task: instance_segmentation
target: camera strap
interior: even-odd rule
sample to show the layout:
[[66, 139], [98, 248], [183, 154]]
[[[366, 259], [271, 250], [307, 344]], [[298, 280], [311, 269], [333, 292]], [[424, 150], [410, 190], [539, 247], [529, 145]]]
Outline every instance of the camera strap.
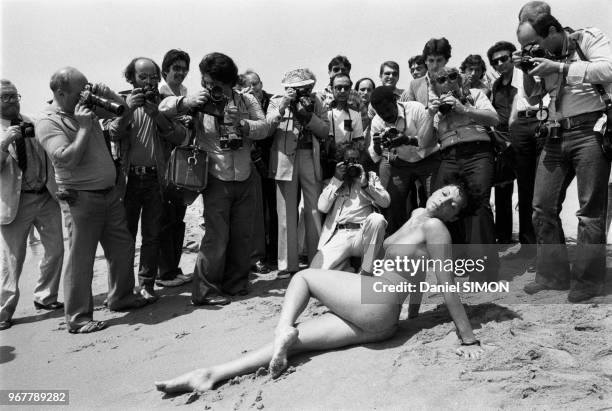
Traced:
[[[335, 120], [333, 110], [332, 108], [331, 113], [332, 127], [332, 131], [334, 139], [334, 141], [336, 137]], [[353, 136], [353, 130], [350, 130], [349, 132], [349, 136], [348, 140], [349, 144], [352, 140]], [[352, 119], [350, 113], [350, 108], [349, 110], [347, 106], [347, 112], [349, 117], [349, 121], [351, 122], [352, 125]]]
[[[612, 112], [612, 100], [605, 90], [602, 84], [592, 84], [592, 86], [596, 92], [600, 94], [606, 107], [607, 112]], [[589, 61], [579, 45], [577, 39], [573, 38], [571, 40], [574, 45], [575, 49], [581, 60], [585, 61]]]

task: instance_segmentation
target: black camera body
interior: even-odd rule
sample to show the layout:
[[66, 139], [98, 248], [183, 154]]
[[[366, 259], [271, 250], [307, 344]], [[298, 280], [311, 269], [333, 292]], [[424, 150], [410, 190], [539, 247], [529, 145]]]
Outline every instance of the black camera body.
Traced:
[[194, 108], [194, 112], [200, 112], [219, 118], [224, 118], [224, 113], [225, 107], [229, 99], [224, 95], [223, 90], [220, 86], [215, 86], [208, 90], [209, 91], [210, 97], [206, 103], [198, 107]]
[[419, 143], [417, 138], [412, 136], [406, 136], [400, 133], [396, 128], [393, 127], [380, 134], [374, 134], [373, 139], [374, 145], [379, 145], [383, 148], [389, 149], [398, 147], [402, 145], [407, 145], [414, 146], [418, 147]]
[[525, 72], [530, 71], [536, 67], [537, 63], [531, 60], [534, 58], [544, 58], [547, 54], [545, 50], [536, 44], [531, 44], [523, 48], [521, 52], [521, 60], [519, 64], [520, 68]]
[[35, 129], [34, 124], [18, 119], [16, 119], [11, 121], [11, 126], [19, 126], [22, 138], [34, 138], [35, 136]]
[[79, 103], [91, 110], [96, 107], [100, 107], [116, 115], [122, 115], [125, 110], [125, 106], [100, 96], [96, 94], [98, 91], [98, 86], [90, 83], [86, 84], [84, 89], [81, 93]]
[[359, 168], [359, 163], [358, 159], [351, 157], [345, 161], [346, 167], [347, 165], [346, 172], [347, 177], [351, 178], [351, 179], [360, 177], [362, 172], [362, 168], [360, 166]]
[[157, 88], [151, 85], [148, 84], [141, 88], [146, 100], [153, 103], [157, 103], [160, 97], [160, 96], [159, 92]]
[[[463, 95], [456, 90], [453, 90], [453, 91], [449, 93], [461, 102], [464, 105], [469, 103], [473, 105], [473, 101], [471, 101], [471, 97], [469, 98], [464, 95]], [[447, 103], [444, 103], [440, 105], [438, 109], [441, 114], [446, 115], [452, 110], [453, 106]], [[469, 91], [468, 89], [468, 93], [469, 95]]]
[[243, 139], [240, 130], [238, 130], [236, 126], [229, 124], [219, 125], [219, 145], [222, 151], [227, 151], [231, 150], [234, 151], [240, 149], [243, 145]]

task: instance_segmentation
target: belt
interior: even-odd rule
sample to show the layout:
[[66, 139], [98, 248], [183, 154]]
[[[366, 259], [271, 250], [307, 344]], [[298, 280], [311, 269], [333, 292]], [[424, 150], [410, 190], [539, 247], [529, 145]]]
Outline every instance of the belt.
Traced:
[[46, 192], [47, 192], [47, 190], [46, 186], [43, 186], [41, 189], [37, 190], [21, 190], [21, 193], [34, 194], [42, 194]]
[[484, 148], [490, 146], [490, 141], [484, 141], [480, 140], [478, 141], [462, 142], [455, 144], [452, 145], [446, 148], [441, 150], [442, 153], [451, 151], [452, 150], [468, 150], [480, 147]]
[[361, 227], [361, 225], [356, 223], [352, 223], [348, 222], [350, 223], [339, 224], [338, 223], [336, 227], [338, 230], [347, 229], [360, 229]]
[[533, 118], [537, 116], [538, 110], [533, 110], [527, 109], [529, 110], [519, 111], [517, 113], [518, 118]]
[[603, 112], [599, 111], [594, 112], [585, 113], [561, 119], [559, 122], [562, 129], [567, 130], [572, 128], [583, 123], [591, 121], [595, 121], [602, 116]]
[[157, 167], [153, 166], [130, 166], [130, 174], [139, 175], [156, 174], [157, 172]]
[[99, 194], [107, 194], [111, 192], [115, 187], [116, 186], [111, 186], [103, 189], [89, 190], [79, 190], [77, 191], [82, 191], [90, 193]]

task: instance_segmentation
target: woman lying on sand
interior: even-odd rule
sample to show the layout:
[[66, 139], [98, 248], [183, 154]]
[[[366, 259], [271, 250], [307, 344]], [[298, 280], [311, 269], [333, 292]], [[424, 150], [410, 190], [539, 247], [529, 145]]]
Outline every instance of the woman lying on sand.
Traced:
[[[391, 338], [397, 329], [402, 304], [409, 293], [387, 293], [376, 296], [385, 300], [383, 304], [362, 304], [362, 286], [372, 289], [374, 282], [381, 281], [391, 284], [415, 280], [418, 276], [411, 277], [409, 273], [385, 272], [381, 277], [365, 277], [345, 272], [315, 269], [307, 269], [296, 274], [291, 280], [287, 288], [273, 343], [246, 354], [235, 360], [207, 368], [198, 369], [172, 379], [155, 383], [158, 390], [169, 393], [189, 391], [203, 391], [211, 389], [218, 382], [255, 371], [260, 367], [267, 365], [273, 378], [279, 376], [286, 367], [288, 356], [307, 351], [336, 349], [344, 346], [382, 341]], [[385, 258], [395, 260], [396, 256], [414, 258], [451, 259], [450, 236], [444, 222], [454, 221], [472, 201], [464, 183], [453, 182], [434, 192], [427, 201], [426, 208], [417, 209], [403, 226], [385, 241]], [[444, 293], [445, 302], [463, 343], [456, 353], [467, 358], [478, 358], [482, 350], [474, 335], [465, 311], [456, 293]], [[296, 320], [306, 307], [311, 296], [317, 299], [332, 311], [295, 325]], [[435, 272], [438, 284], [453, 283], [453, 273], [449, 271]]]

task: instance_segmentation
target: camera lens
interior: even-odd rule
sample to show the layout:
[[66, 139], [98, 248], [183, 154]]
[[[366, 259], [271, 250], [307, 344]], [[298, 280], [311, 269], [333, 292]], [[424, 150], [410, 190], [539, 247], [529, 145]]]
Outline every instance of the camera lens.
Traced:
[[223, 91], [222, 87], [218, 86], [214, 86], [209, 90], [211, 98], [211, 99], [216, 102], [221, 101], [223, 98]]

